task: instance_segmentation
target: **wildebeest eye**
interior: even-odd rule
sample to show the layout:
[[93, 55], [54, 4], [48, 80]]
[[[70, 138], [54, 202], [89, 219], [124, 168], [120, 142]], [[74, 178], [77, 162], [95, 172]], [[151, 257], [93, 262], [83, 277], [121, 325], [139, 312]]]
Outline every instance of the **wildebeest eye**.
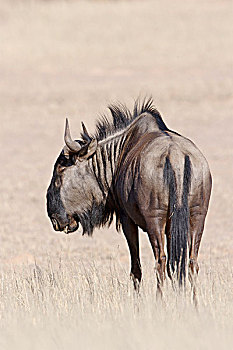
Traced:
[[64, 170], [64, 168], [74, 165], [74, 164], [76, 160], [76, 157], [74, 160], [75, 155], [72, 153], [66, 154], [65, 156], [64, 151], [63, 151], [59, 158], [58, 167], [59, 167], [63, 170], [60, 171]]

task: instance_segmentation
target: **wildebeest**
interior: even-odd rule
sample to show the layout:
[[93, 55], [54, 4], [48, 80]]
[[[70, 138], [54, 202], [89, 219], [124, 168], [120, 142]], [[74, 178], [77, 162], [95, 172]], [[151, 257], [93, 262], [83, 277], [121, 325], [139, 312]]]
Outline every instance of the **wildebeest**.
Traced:
[[[94, 228], [111, 223], [115, 214], [117, 229], [122, 228], [129, 247], [131, 258], [131, 273], [136, 287], [141, 280], [141, 268], [139, 252], [138, 227], [147, 232], [156, 263], [157, 278], [159, 289], [165, 278], [167, 259], [167, 272], [170, 278], [176, 270], [180, 285], [185, 279], [187, 260], [188, 256], [189, 275], [191, 282], [198, 271], [197, 257], [208, 207], [211, 190], [211, 175], [207, 161], [192, 141], [169, 129], [165, 124], [160, 114], [154, 106], [151, 98], [140, 102], [136, 102], [132, 113], [124, 106], [120, 104], [109, 106], [112, 117], [110, 122], [105, 116], [97, 122], [95, 135], [89, 135], [83, 123], [83, 132], [79, 140], [72, 140], [67, 119], [65, 129], [65, 145], [55, 164], [52, 178], [47, 193], [47, 211], [55, 230], [68, 233], [77, 230], [80, 223], [84, 233], [92, 234]], [[167, 245], [167, 258], [164, 250]]]

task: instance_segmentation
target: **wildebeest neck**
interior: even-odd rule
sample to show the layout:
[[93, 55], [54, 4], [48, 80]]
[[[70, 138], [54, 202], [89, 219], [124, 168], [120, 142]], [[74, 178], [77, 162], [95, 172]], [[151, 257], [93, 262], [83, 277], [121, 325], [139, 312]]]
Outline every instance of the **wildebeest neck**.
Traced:
[[[153, 137], [161, 133], [161, 131], [155, 119], [149, 114], [144, 113], [143, 115], [139, 116], [128, 126], [125, 129], [118, 132], [114, 135], [112, 135], [101, 141], [94, 156], [89, 160], [89, 164], [92, 169], [102, 195], [102, 208], [100, 212], [102, 213], [101, 224], [105, 224], [107, 222], [111, 223], [114, 213], [117, 218], [120, 217], [120, 212], [121, 212], [115, 192], [115, 184], [118, 174], [118, 170], [129, 149], [136, 146], [144, 136], [153, 133]], [[117, 219], [117, 225], [119, 224], [119, 220]]]

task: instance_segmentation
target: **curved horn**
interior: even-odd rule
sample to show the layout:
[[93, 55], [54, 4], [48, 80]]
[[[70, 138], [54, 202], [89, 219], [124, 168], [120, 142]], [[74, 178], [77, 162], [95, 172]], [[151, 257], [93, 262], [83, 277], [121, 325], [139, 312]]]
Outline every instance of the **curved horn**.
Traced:
[[88, 142], [92, 142], [90, 141], [92, 140], [88, 133], [87, 129], [83, 122], [81, 123], [82, 125], [83, 132], [82, 136], [84, 139], [85, 140]]
[[80, 151], [81, 147], [78, 143], [72, 140], [70, 132], [69, 123], [67, 117], [66, 119], [65, 129], [64, 140], [66, 145], [69, 149], [72, 152], [76, 152]]

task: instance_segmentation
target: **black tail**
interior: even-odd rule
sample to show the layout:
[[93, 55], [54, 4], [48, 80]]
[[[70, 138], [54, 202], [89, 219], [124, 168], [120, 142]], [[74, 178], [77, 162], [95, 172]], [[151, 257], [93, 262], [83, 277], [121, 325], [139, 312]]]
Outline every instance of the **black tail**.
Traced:
[[175, 174], [170, 162], [169, 157], [167, 157], [164, 169], [164, 180], [169, 189], [169, 207], [170, 229], [170, 243], [169, 260], [172, 271], [174, 272], [176, 267], [180, 285], [181, 285], [184, 280], [185, 283], [186, 269], [187, 243], [188, 234], [189, 230], [189, 217], [188, 196], [190, 188], [191, 172], [191, 164], [189, 156], [185, 155], [185, 159], [183, 181], [183, 188], [182, 201], [181, 206], [178, 206], [177, 193], [177, 186]]

